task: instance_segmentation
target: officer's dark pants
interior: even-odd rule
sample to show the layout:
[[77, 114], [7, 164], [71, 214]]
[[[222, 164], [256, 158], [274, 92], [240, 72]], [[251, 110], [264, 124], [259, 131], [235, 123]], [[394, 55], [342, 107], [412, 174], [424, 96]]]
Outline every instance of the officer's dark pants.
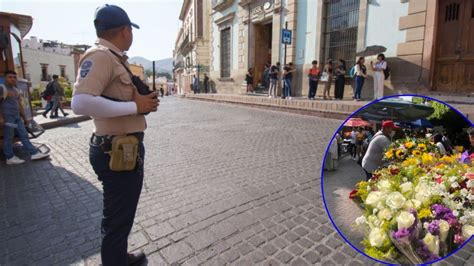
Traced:
[[90, 161], [93, 168], [103, 186], [103, 206], [101, 255], [103, 265], [107, 266], [111, 265], [116, 266], [127, 265], [127, 256], [128, 236], [132, 227], [142, 187], [143, 179], [143, 168], [144, 150], [143, 143], [140, 141], [140, 159], [136, 169], [132, 171], [114, 172], [109, 169], [109, 162], [110, 156], [103, 151], [101, 147], [97, 146], [92, 143], [90, 145]]

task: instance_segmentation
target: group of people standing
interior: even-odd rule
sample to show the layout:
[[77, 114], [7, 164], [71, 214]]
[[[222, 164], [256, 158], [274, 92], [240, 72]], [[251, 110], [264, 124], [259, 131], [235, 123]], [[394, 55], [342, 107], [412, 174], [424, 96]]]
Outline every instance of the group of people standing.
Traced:
[[[277, 98], [277, 85], [278, 79], [280, 75], [280, 69], [281, 65], [279, 61], [275, 65], [267, 64], [265, 65], [265, 69], [263, 75], [263, 84], [268, 91], [268, 98]], [[293, 63], [291, 62], [283, 66], [283, 71], [282, 75], [283, 85], [282, 98], [290, 100], [292, 99], [291, 95], [292, 95], [291, 91], [292, 85], [293, 74], [296, 70]], [[253, 81], [252, 69], [250, 69], [246, 77], [252, 77], [252, 79], [247, 79], [247, 84]]]
[[[308, 99], [315, 100], [317, 88], [319, 81], [324, 81], [323, 100], [343, 100], [346, 81], [348, 75], [354, 78], [353, 101], [360, 101], [363, 87], [366, 79], [368, 75], [364, 57], [359, 57], [356, 63], [351, 69], [347, 69], [346, 60], [340, 59], [334, 64], [332, 59], [328, 58], [321, 72], [317, 60], [312, 61], [312, 66], [308, 72], [309, 88]], [[280, 75], [282, 76], [283, 84], [282, 98], [291, 100], [292, 82], [293, 74], [296, 70], [292, 62], [287, 64], [283, 67], [283, 71], [281, 74], [281, 65], [278, 61], [274, 66], [269, 63], [264, 66], [262, 84], [268, 92], [268, 97], [273, 98], [277, 97], [277, 86]], [[384, 80], [388, 77], [387, 66], [384, 54], [379, 54], [375, 63], [371, 61], [370, 66], [373, 72], [374, 84], [374, 99], [379, 99], [383, 97], [384, 91]], [[247, 87], [246, 93], [255, 93], [254, 86], [254, 72], [253, 68], [248, 68], [245, 79]], [[333, 99], [330, 95], [330, 91], [333, 81], [335, 87]]]
[[[330, 89], [334, 80], [335, 85], [334, 96], [334, 100], [342, 100], [344, 95], [344, 89], [347, 75], [352, 76], [355, 81], [353, 93], [353, 100], [358, 101], [362, 99], [361, 95], [364, 83], [368, 75], [364, 57], [360, 57], [354, 66], [348, 72], [345, 60], [341, 59], [338, 60], [335, 67], [332, 59], [327, 59], [322, 72], [318, 66], [318, 61], [312, 61], [312, 66], [309, 70], [308, 74], [309, 84], [309, 90], [308, 97], [311, 101], [315, 99], [318, 84], [319, 80], [324, 82], [323, 99], [326, 100], [331, 99], [330, 93]], [[383, 97], [384, 81], [386, 79], [387, 65], [384, 54], [379, 54], [377, 57], [377, 63], [371, 62], [370, 63], [371, 68], [374, 73], [374, 99], [379, 99]]]
[[42, 114], [46, 119], [48, 112], [52, 111], [51, 112], [50, 118], [57, 118], [59, 117], [58, 113], [59, 109], [64, 117], [68, 116], [69, 114], [63, 110], [63, 106], [62, 105], [65, 99], [65, 94], [64, 89], [59, 82], [58, 75], [53, 75], [53, 80], [47, 85], [45, 90], [42, 95], [43, 99], [47, 101], [47, 104], [45, 110]]

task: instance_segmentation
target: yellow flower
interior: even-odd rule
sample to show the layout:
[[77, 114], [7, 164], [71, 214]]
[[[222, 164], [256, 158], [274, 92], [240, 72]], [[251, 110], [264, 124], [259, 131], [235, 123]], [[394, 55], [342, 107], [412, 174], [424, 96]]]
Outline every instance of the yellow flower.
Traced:
[[411, 142], [407, 142], [404, 144], [407, 149], [411, 149], [415, 144], [416, 143], [409, 141]]
[[455, 146], [455, 149], [460, 153], [462, 153], [464, 151], [464, 147], [462, 146]]
[[430, 218], [432, 217], [432, 213], [430, 209], [428, 208], [425, 208], [421, 209], [418, 213], [418, 218], [421, 219], [426, 218]]
[[455, 160], [456, 159], [451, 156], [443, 156], [441, 159], [441, 161], [448, 163], [453, 163]]
[[391, 149], [389, 150], [385, 153], [385, 156], [390, 159], [393, 157], [393, 150]]
[[419, 150], [414, 150], [413, 149], [412, 154], [416, 156], [419, 156], [423, 153]]
[[418, 160], [414, 158], [409, 158], [405, 160], [402, 164], [403, 167], [407, 167], [412, 165], [416, 165], [418, 164]]
[[422, 151], [426, 151], [427, 149], [426, 144], [422, 143], [418, 144], [418, 149]]
[[405, 154], [402, 150], [397, 150], [396, 153], [396, 157], [398, 158], [402, 158]]
[[422, 163], [425, 164], [432, 164], [434, 161], [433, 155], [432, 157], [430, 154], [426, 153], [425, 152], [422, 156]]

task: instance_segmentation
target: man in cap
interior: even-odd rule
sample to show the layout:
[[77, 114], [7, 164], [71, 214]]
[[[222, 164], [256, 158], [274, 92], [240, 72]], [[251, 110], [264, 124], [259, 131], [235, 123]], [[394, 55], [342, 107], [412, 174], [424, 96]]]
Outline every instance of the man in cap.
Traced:
[[[118, 6], [106, 5], [96, 9], [94, 23], [98, 40], [95, 46], [87, 50], [80, 61], [80, 67], [74, 88], [72, 103], [72, 108], [75, 113], [93, 117], [95, 127], [94, 132], [90, 140], [90, 161], [93, 168], [103, 186], [103, 198], [102, 239], [101, 253], [103, 266], [130, 265], [142, 262], [145, 258], [144, 253], [131, 254], [127, 253], [128, 237], [132, 227], [143, 182], [143, 171], [144, 151], [143, 140], [146, 123], [144, 113], [157, 111], [159, 103], [155, 92], [145, 96], [139, 94], [126, 68], [128, 66], [126, 52], [130, 47], [133, 41], [132, 27], [139, 28], [136, 24], [131, 22], [126, 12]], [[126, 135], [134, 137], [138, 140], [138, 154], [135, 168], [131, 170], [111, 170], [109, 153], [114, 138]]]
[[395, 125], [393, 121], [389, 120], [382, 123], [382, 129], [376, 133], [370, 142], [366, 153], [362, 161], [362, 168], [366, 171], [367, 181], [371, 178], [374, 171], [381, 167], [383, 163], [382, 159], [386, 149], [388, 148], [391, 142], [391, 138], [395, 135], [395, 129], [400, 128]]

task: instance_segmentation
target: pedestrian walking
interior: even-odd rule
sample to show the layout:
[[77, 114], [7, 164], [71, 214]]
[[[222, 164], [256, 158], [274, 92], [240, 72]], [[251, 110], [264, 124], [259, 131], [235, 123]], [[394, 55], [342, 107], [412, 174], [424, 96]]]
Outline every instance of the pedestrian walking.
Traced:
[[251, 68], [249, 68], [245, 78], [246, 80], [247, 88], [246, 92], [249, 93], [254, 93], [253, 84], [253, 69]]
[[293, 64], [291, 61], [286, 67], [285, 65], [283, 76], [284, 87], [283, 88], [283, 93], [282, 98], [285, 99], [291, 100], [291, 94], [292, 78], [293, 74], [296, 70], [294, 69]]
[[60, 110], [64, 117], [68, 116], [69, 114], [64, 111], [63, 107], [63, 103], [65, 99], [65, 94], [64, 89], [60, 84], [58, 79], [58, 75], [53, 75], [53, 85], [55, 93], [53, 97], [53, 105], [50, 118], [58, 118], [58, 111]]
[[44, 118], [45, 117], [46, 119], [48, 112], [50, 112], [52, 109], [54, 104], [53, 97], [55, 93], [54, 84], [53, 86], [54, 80], [51, 80], [46, 86], [45, 90], [42, 93], [42, 97], [46, 102], [47, 100], [47, 105], [46, 105], [45, 110], [42, 114]]
[[310, 100], [314, 100], [315, 99], [318, 83], [318, 82], [320, 75], [320, 70], [318, 67], [318, 62], [315, 60], [313, 60], [312, 63], [312, 69], [311, 67], [308, 74], [309, 84], [309, 90], [308, 97]]
[[4, 74], [5, 80], [5, 84], [0, 84], [0, 110], [4, 120], [3, 133], [3, 152], [6, 158], [6, 162], [8, 165], [21, 164], [26, 161], [14, 155], [12, 143], [15, 131], [17, 132], [23, 148], [25, 150], [31, 155], [31, 160], [37, 160], [45, 158], [50, 155], [42, 153], [36, 148], [32, 144], [29, 140], [27, 131], [24, 125], [29, 122], [26, 116], [25, 116], [20, 103], [21, 99], [20, 92], [17, 88], [17, 72], [7, 70]]
[[205, 93], [209, 93], [209, 78], [205, 72], [204, 76], [204, 80], [203, 81], [204, 85]]
[[391, 142], [391, 138], [395, 135], [395, 130], [399, 128], [390, 120], [382, 122], [382, 129], [374, 135], [371, 142], [370, 142], [366, 153], [362, 160], [362, 166], [367, 176], [366, 180], [372, 179], [372, 173], [383, 165], [383, 156], [386, 150], [389, 146]]
[[164, 92], [163, 85], [160, 85], [160, 91], [159, 89], [160, 93], [160, 97], [163, 98], [164, 96]]
[[197, 75], [193, 75], [192, 82], [192, 86], [194, 93], [195, 94], [199, 93], [199, 79], [195, 76]]
[[345, 83], [346, 68], [346, 64], [345, 60], [341, 59], [340, 59], [338, 63], [338, 65], [335, 70], [336, 79], [335, 82], [335, 99], [337, 100], [341, 100], [343, 99]]
[[270, 75], [270, 85], [268, 93], [269, 94], [269, 98], [276, 97], [276, 91], [278, 78], [280, 71], [280, 64], [278, 61], [275, 65], [271, 66]]
[[356, 160], [356, 138], [357, 132], [355, 127], [353, 127], [351, 132], [350, 137], [349, 149], [351, 154], [351, 158], [354, 160]]
[[373, 79], [374, 77], [374, 99], [379, 99], [383, 98], [384, 94], [384, 88], [385, 74], [384, 72], [387, 68], [387, 64], [385, 60], [385, 55], [380, 53], [377, 57], [377, 62], [374, 64], [371, 60], [371, 67], [374, 74]]
[[322, 76], [321, 80], [326, 82], [324, 86], [323, 97], [324, 100], [329, 100], [331, 99], [330, 94], [330, 89], [332, 84], [333, 78], [333, 66], [332, 59], [327, 59], [326, 64], [324, 68], [324, 73], [323, 71], [324, 78], [324, 80]]
[[136, 24], [132, 23], [124, 10], [114, 5], [105, 5], [96, 10], [94, 23], [98, 40], [95, 45], [86, 51], [81, 59], [79, 72], [74, 88], [72, 107], [75, 113], [93, 117], [95, 128], [90, 140], [90, 162], [103, 187], [103, 216], [101, 226], [102, 237], [101, 254], [103, 266], [116, 265], [130, 265], [144, 261], [145, 255], [141, 252], [133, 254], [127, 253], [128, 237], [132, 227], [142, 187], [144, 175], [144, 160], [145, 150], [143, 142], [146, 123], [144, 114], [157, 111], [158, 105], [157, 92], [153, 92], [147, 95], [140, 95], [136, 89], [145, 85], [137, 79], [133, 79], [129, 71], [126, 54], [133, 42], [133, 34], [132, 27], [139, 28]]
[[367, 76], [367, 69], [365, 65], [365, 58], [360, 56], [355, 66], [355, 87], [354, 91], [353, 96], [354, 101], [358, 101], [361, 100], [361, 94], [364, 83]]

